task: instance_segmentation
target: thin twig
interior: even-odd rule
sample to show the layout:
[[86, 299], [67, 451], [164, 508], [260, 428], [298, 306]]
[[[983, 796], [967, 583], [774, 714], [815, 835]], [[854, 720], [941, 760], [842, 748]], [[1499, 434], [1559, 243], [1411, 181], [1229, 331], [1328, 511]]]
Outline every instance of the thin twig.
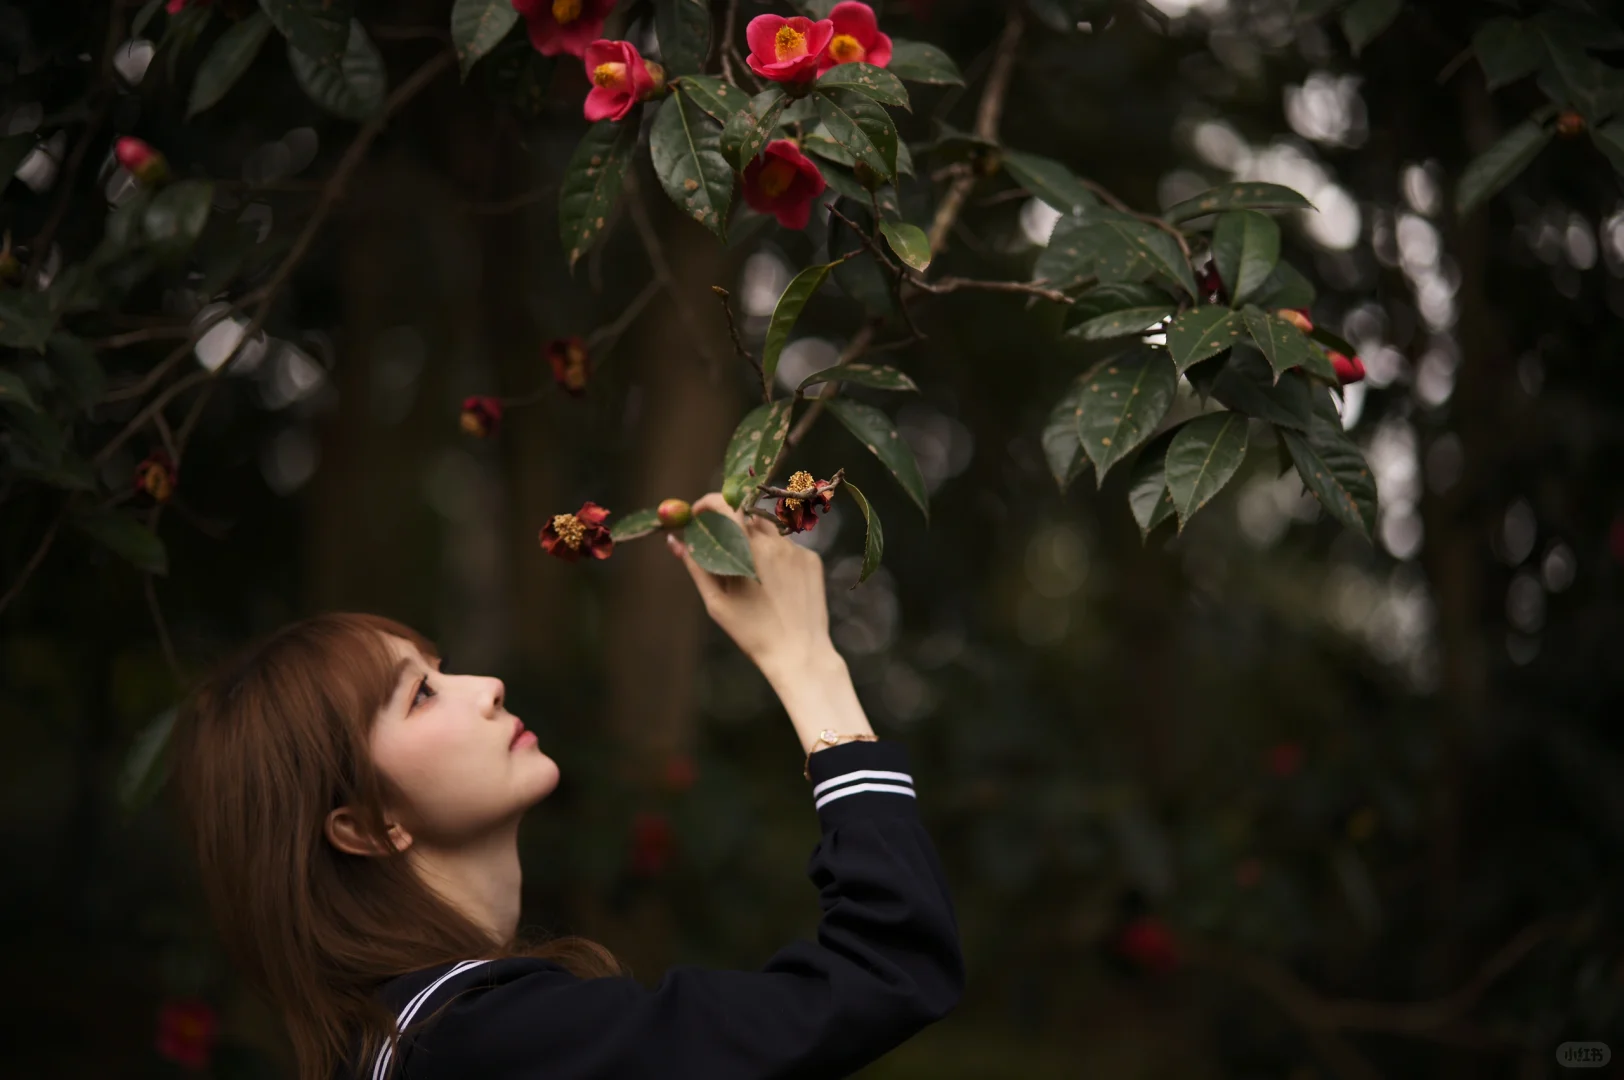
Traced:
[[3, 613], [46, 557], [57, 535], [65, 514], [65, 509], [51, 523], [37, 548], [15, 580], [0, 599], [0, 613]]
[[136, 397], [143, 397], [194, 350], [197, 343], [217, 325], [263, 297], [263, 289], [257, 289], [241, 297], [206, 323], [189, 329], [186, 341], [175, 349], [135, 384], [110, 391], [103, 396], [102, 403], [112, 403]]
[[1073, 298], [1060, 291], [1049, 288], [1040, 282], [1028, 282], [997, 280], [983, 280], [958, 277], [946, 277], [933, 283], [914, 278], [910, 283], [915, 287], [930, 294], [943, 294], [966, 290], [1025, 294], [1039, 297], [1058, 303], [1070, 305], [1074, 303]]
[[[997, 47], [984, 91], [978, 107], [974, 130], [975, 136], [992, 141], [997, 141], [999, 125], [1024, 25], [1022, 5], [1011, 4], [1006, 25]], [[938, 207], [928, 235], [932, 253], [938, 253], [945, 247], [948, 235], [977, 179], [973, 171], [965, 167], [953, 181]]]
[[136, 344], [159, 340], [170, 340], [188, 338], [194, 332], [190, 326], [178, 324], [148, 327], [94, 340], [89, 343], [92, 348], [99, 350], [111, 350], [124, 348]]
[[665, 256], [662, 244], [649, 218], [642, 198], [641, 187], [634, 172], [629, 173], [624, 184], [628, 197], [626, 201], [631, 216], [656, 278], [668, 293], [676, 307], [680, 318], [686, 323], [695, 347], [712, 367], [713, 372], [719, 372], [722, 361], [705, 343], [705, 334], [689, 305], [684, 302], [677, 289], [675, 280]]
[[729, 0], [724, 19], [722, 35], [717, 51], [723, 76], [730, 83], [738, 85], [730, 56], [733, 49], [733, 35], [738, 13], [738, 0]]
[[1157, 228], [1173, 237], [1178, 244], [1187, 261], [1191, 256], [1191, 250], [1187, 240], [1178, 228], [1158, 216], [1135, 211], [1098, 182], [1085, 178], [1079, 178], [1083, 186], [1098, 196], [1113, 209]]
[[1436, 77], [1436, 84], [1445, 85], [1475, 54], [1472, 46], [1468, 45], [1455, 55], [1440, 71]]
[[764, 399], [770, 401], [770, 390], [762, 364], [744, 345], [738, 331], [729, 301], [730, 292], [721, 286], [711, 285], [712, 291], [718, 298], [727, 320], [728, 327], [737, 355], [751, 365], [762, 385]]
[[492, 202], [466, 202], [458, 205], [457, 209], [464, 213], [479, 215], [500, 215], [510, 213], [545, 200], [557, 190], [558, 184], [554, 182], [503, 200]]
[[606, 351], [612, 347], [641, 313], [646, 306], [661, 289], [663, 285], [656, 279], [651, 279], [639, 293], [615, 320], [596, 329], [583, 341], [584, 346], [590, 350], [601, 350]]

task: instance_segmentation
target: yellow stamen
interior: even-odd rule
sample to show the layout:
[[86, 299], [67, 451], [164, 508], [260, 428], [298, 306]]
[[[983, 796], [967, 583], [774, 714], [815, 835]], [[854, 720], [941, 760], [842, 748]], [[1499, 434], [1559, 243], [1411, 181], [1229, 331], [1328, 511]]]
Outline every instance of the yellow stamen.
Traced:
[[614, 90], [622, 89], [626, 82], [626, 64], [619, 62], [606, 62], [599, 65], [594, 69], [592, 79], [597, 87]]
[[551, 8], [554, 19], [561, 25], [566, 25], [576, 20], [581, 14], [582, 4], [581, 0], [553, 0]]
[[585, 525], [573, 514], [558, 514], [553, 517], [552, 522], [553, 527], [561, 542], [572, 550], [579, 550], [585, 535]]
[[763, 166], [757, 182], [761, 191], [770, 198], [776, 198], [787, 190], [797, 175], [797, 169], [788, 162], [775, 158]]
[[850, 35], [842, 34], [834, 36], [829, 45], [829, 53], [838, 63], [858, 62], [863, 60], [866, 54], [866, 50], [856, 38]]
[[479, 414], [472, 410], [468, 410], [461, 413], [460, 428], [466, 433], [477, 436], [485, 434], [485, 422]]
[[777, 31], [774, 42], [775, 57], [780, 62], [798, 58], [806, 54], [806, 40], [805, 35], [786, 24]]
[[[803, 470], [793, 473], [786, 484], [786, 490], [799, 493], [813, 492], [816, 488], [816, 483], [811, 474]], [[798, 508], [801, 504], [801, 499], [785, 498], [784, 503], [785, 509], [792, 510]]]

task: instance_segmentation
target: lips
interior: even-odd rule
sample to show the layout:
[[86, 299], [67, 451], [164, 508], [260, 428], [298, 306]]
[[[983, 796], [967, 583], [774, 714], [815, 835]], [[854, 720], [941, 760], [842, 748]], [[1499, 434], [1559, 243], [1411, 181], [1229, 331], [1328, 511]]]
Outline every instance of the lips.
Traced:
[[513, 734], [510, 740], [509, 749], [513, 749], [526, 730], [522, 722], [515, 717]]

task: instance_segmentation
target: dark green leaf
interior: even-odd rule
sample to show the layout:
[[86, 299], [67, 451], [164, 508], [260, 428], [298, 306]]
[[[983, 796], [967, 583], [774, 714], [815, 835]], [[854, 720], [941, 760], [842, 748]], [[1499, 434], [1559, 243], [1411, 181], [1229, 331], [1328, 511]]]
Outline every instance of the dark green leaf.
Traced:
[[500, 43], [517, 22], [519, 16], [510, 0], [455, 0], [450, 17], [450, 27], [453, 45], [456, 51], [461, 73], [464, 81], [474, 65]]
[[1403, 0], [1354, 0], [1341, 14], [1341, 26], [1353, 52], [1356, 56], [1391, 24], [1403, 6]]
[[1175, 311], [1176, 307], [1164, 291], [1154, 286], [1131, 284], [1107, 284], [1092, 289], [1080, 295], [1067, 314], [1067, 337], [1082, 340], [1102, 340], [1143, 333]]
[[42, 350], [55, 325], [56, 317], [45, 294], [7, 288], [0, 290], [0, 345], [23, 349]]
[[897, 75], [886, 69], [862, 62], [852, 62], [834, 65], [816, 80], [816, 87], [821, 90], [849, 90], [882, 104], [910, 109], [909, 98]]
[[1357, 355], [1357, 349], [1346, 340], [1321, 325], [1315, 325], [1314, 329], [1309, 334], [1310, 340], [1340, 352], [1350, 357]]
[[212, 181], [180, 180], [163, 188], [152, 200], [143, 218], [143, 228], [146, 239], [166, 257], [175, 257], [189, 252], [207, 224], [213, 193]]
[[928, 238], [921, 228], [905, 222], [882, 221], [880, 228], [883, 235], [891, 249], [904, 264], [916, 271], [924, 271], [928, 266], [932, 258]]
[[897, 170], [897, 134], [893, 121], [884, 107], [857, 93], [845, 90], [820, 91], [815, 94], [821, 120], [831, 139], [855, 161], [860, 160], [885, 178], [895, 177]]
[[1212, 396], [1227, 407], [1239, 413], [1265, 420], [1277, 425], [1307, 431], [1313, 414], [1309, 382], [1290, 371], [1276, 382], [1269, 364], [1257, 350], [1249, 346], [1237, 346], [1230, 360], [1224, 367], [1213, 384]]
[[1539, 40], [1520, 21], [1505, 17], [1495, 17], [1483, 23], [1472, 37], [1472, 45], [1484, 73], [1488, 89], [1493, 90], [1533, 73], [1539, 65], [1541, 54]]
[[749, 101], [749, 96], [746, 92], [718, 77], [690, 73], [674, 83], [675, 87], [690, 97], [692, 101], [719, 123], [724, 123]]
[[105, 374], [91, 346], [81, 338], [60, 331], [51, 335], [48, 345], [53, 373], [69, 401], [76, 410], [85, 410], [97, 403], [105, 391]]
[[1253, 299], [1258, 305], [1270, 308], [1311, 308], [1316, 298], [1316, 292], [1312, 283], [1299, 271], [1287, 262], [1281, 261], [1260, 288]]
[[732, 518], [711, 510], [703, 510], [684, 529], [684, 539], [689, 553], [700, 567], [718, 576], [739, 576], [758, 581], [747, 537]]
[[[855, 165], [855, 159], [846, 149], [829, 135], [827, 128], [821, 125], [802, 140], [804, 150], [850, 169]], [[866, 201], [866, 188], [862, 196]]]
[[1098, 207], [1099, 200], [1067, 167], [1052, 159], [1033, 154], [1007, 150], [999, 156], [1002, 166], [1012, 178], [1029, 192], [1063, 214], [1078, 213], [1085, 207]]
[[641, 538], [662, 528], [656, 508], [645, 508], [623, 516], [617, 521], [611, 524], [610, 529], [611, 538], [617, 543]]
[[1199, 195], [1176, 204], [1164, 213], [1164, 219], [1175, 224], [1230, 210], [1313, 209], [1312, 203], [1293, 189], [1281, 185], [1257, 182], [1238, 182], [1219, 186]]
[[1467, 166], [1461, 177], [1456, 195], [1457, 214], [1465, 215], [1500, 190], [1526, 168], [1552, 138], [1553, 132], [1530, 119], [1519, 124]]
[[161, 576], [167, 574], [167, 554], [162, 541], [150, 530], [136, 520], [134, 516], [108, 508], [103, 507], [79, 511], [72, 520], [80, 530], [141, 570]]
[[1192, 365], [1229, 348], [1246, 333], [1243, 321], [1237, 313], [1222, 305], [1207, 305], [1185, 311], [1171, 321], [1167, 335], [1167, 348], [1181, 374]]
[[171, 734], [178, 710], [171, 708], [162, 713], [144, 728], [136, 738], [124, 760], [117, 782], [117, 796], [122, 807], [127, 811], [139, 810], [150, 804], [166, 781], [169, 771], [170, 744]]
[[893, 51], [887, 70], [902, 80], [931, 84], [963, 85], [963, 79], [957, 66], [950, 57], [936, 46], [921, 42], [893, 39]]
[[762, 361], [763, 376], [767, 389], [771, 387], [783, 349], [787, 345], [790, 333], [806, 304], [821, 286], [833, 268], [833, 264], [818, 264], [800, 271], [786, 287], [776, 304], [763, 342]]
[[765, 480], [780, 451], [788, 433], [794, 402], [787, 398], [758, 406], [750, 411], [738, 424], [724, 453], [723, 468], [724, 479], [737, 478], [739, 482], [739, 501], [727, 500], [735, 509], [743, 503], [744, 496]]
[[1616, 172], [1624, 176], [1624, 120], [1615, 120], [1607, 124], [1591, 129], [1591, 137], [1594, 144], [1609, 160]]
[[1296, 9], [1296, 17], [1302, 20], [1316, 19], [1332, 13], [1345, 5], [1349, 0], [1297, 0]]
[[1131, 511], [1145, 539], [1159, 525], [1174, 514], [1174, 502], [1166, 483], [1166, 459], [1169, 445], [1177, 432], [1171, 431], [1159, 436], [1146, 445], [1130, 471], [1129, 503]]
[[357, 20], [350, 24], [348, 45], [340, 52], [310, 54], [290, 45], [289, 60], [296, 80], [313, 102], [337, 116], [358, 121], [368, 119], [382, 109], [386, 98], [387, 76], [382, 57]]
[[774, 85], [751, 99], [746, 106], [733, 114], [724, 125], [720, 138], [720, 150], [724, 158], [741, 173], [765, 144], [789, 101], [782, 88]]
[[335, 63], [354, 41], [354, 30], [352, 24], [352, 0], [260, 0], [260, 6], [294, 50], [312, 59], [330, 60]]
[[1094, 463], [1099, 486], [1111, 467], [1148, 438], [1169, 410], [1176, 392], [1178, 374], [1166, 350], [1143, 347], [1125, 356], [1107, 361], [1086, 376], [1086, 390], [1082, 399], [1083, 412], [1079, 420], [1079, 435], [1086, 453]]
[[701, 70], [710, 51], [711, 17], [707, 0], [655, 0], [655, 19], [661, 59], [668, 76], [687, 75]]
[[984, 157], [999, 149], [996, 142], [955, 129], [945, 124], [939, 124], [940, 132], [931, 142], [918, 146], [917, 153], [941, 164], [951, 164], [965, 162]]
[[1180, 533], [1192, 516], [1209, 502], [1233, 477], [1244, 460], [1247, 444], [1248, 423], [1246, 417], [1234, 412], [1221, 412], [1200, 416], [1182, 425], [1174, 436], [1167, 451], [1165, 466], [1166, 485], [1178, 514]]
[[129, 34], [131, 39], [136, 39], [141, 37], [144, 31], [158, 11], [165, 6], [167, 0], [148, 0], [140, 9], [132, 21]]
[[832, 381], [847, 382], [884, 390], [917, 392], [918, 387], [908, 375], [892, 367], [859, 363], [850, 363], [827, 368], [816, 372], [803, 379], [798, 389], [803, 390], [819, 383]]
[[1304, 334], [1295, 326], [1266, 313], [1249, 304], [1242, 313], [1248, 332], [1268, 362], [1275, 375], [1275, 380], [1288, 369], [1301, 366], [1313, 370], [1318, 367], [1316, 360], [1323, 362], [1324, 356], [1317, 356], [1315, 348]]
[[39, 406], [34, 400], [21, 376], [9, 370], [0, 369], [0, 406], [4, 406], [39, 411]]
[[1112, 229], [1138, 248], [1142, 256], [1157, 272], [1182, 288], [1192, 299], [1198, 296], [1197, 285], [1187, 259], [1173, 237], [1158, 227], [1133, 219], [1112, 218], [1105, 221], [1106, 227]]
[[1264, 285], [1279, 259], [1281, 238], [1279, 228], [1274, 220], [1257, 211], [1243, 210], [1226, 212], [1218, 218], [1212, 241], [1213, 256], [1221, 279], [1228, 289], [1232, 304], [1237, 306], [1247, 300]]
[[865, 518], [866, 528], [864, 557], [857, 581], [852, 588], [865, 581], [880, 564], [884, 547], [884, 535], [880, 520], [872, 507], [870, 502], [857, 486], [849, 481], [842, 481], [842, 488], [850, 493], [853, 499], [857, 503]]
[[684, 214], [708, 228], [717, 236], [725, 238], [727, 218], [733, 195], [734, 173], [720, 151], [720, 127], [681, 90], [672, 93], [661, 105], [650, 130], [650, 151], [655, 171], [668, 195]]
[[1079, 430], [1083, 399], [1088, 387], [1088, 375], [1083, 375], [1073, 380], [1051, 410], [1044, 427], [1041, 440], [1046, 460], [1062, 494], [1066, 492], [1072, 483], [1092, 464], [1081, 446]]
[[602, 234], [614, 204], [619, 197], [637, 139], [636, 114], [631, 114], [621, 122], [601, 121], [590, 127], [575, 149], [565, 171], [561, 186], [559, 216], [562, 242], [571, 269]]
[[232, 26], [215, 43], [199, 67], [192, 86], [188, 108], [188, 118], [216, 104], [246, 72], [257, 55], [272, 27], [269, 18], [262, 12], [256, 12]]
[[844, 398], [837, 397], [828, 400], [826, 407], [866, 449], [875, 455], [929, 520], [928, 498], [924, 481], [910, 447], [902, 438], [888, 416], [874, 406]]
[[1377, 494], [1373, 477], [1361, 453], [1337, 420], [1316, 413], [1307, 434], [1284, 429], [1278, 431], [1304, 483], [1333, 517], [1348, 527], [1355, 529], [1368, 540], [1375, 526]]

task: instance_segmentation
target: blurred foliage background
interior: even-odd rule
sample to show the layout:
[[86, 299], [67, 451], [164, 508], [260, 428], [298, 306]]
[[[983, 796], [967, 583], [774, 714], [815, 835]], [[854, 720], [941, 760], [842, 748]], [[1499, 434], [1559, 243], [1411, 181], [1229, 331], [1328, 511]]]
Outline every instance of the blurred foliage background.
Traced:
[[[1624, 1041], [1624, 666], [1619, 663], [1624, 536], [1624, 198], [1618, 176], [1590, 138], [1556, 139], [1500, 196], [1462, 217], [1451, 199], [1466, 165], [1548, 98], [1531, 80], [1491, 93], [1468, 49], [1477, 25], [1518, 5], [1412, 1], [1356, 56], [1339, 24], [1281, 0], [1164, 0], [1078, 10], [1033, 0], [1000, 126], [1005, 145], [1049, 155], [1146, 211], [1234, 178], [1288, 183], [1320, 207], [1285, 219], [1287, 255], [1320, 284], [1313, 316], [1357, 345], [1370, 376], [1347, 393], [1342, 416], [1376, 473], [1382, 511], [1373, 545], [1331, 523], [1266, 451], [1187, 530], [1139, 537], [1119, 474], [1058, 494], [1038, 441], [1045, 414], [1084, 360], [1057, 336], [1058, 315], [1012, 295], [957, 293], [916, 306], [925, 340], [891, 355], [922, 387], [895, 412], [933, 495], [929, 527], [833, 424], [817, 426], [790, 462], [825, 477], [843, 465], [886, 513], [886, 564], [856, 591], [863, 522], [844, 501], [802, 539], [825, 554], [833, 630], [878, 731], [906, 742], [961, 916], [971, 982], [958, 1011], [863, 1074], [875, 1077], [1547, 1077], [1564, 1040]], [[233, 297], [261, 286], [322, 199], [339, 199], [254, 341], [205, 406], [161, 532], [169, 572], [150, 577], [82, 535], [62, 535], [0, 617], [5, 1042], [0, 1071], [14, 1077], [183, 1075], [172, 1029], [192, 1011], [219, 1029], [196, 1064], [217, 1078], [285, 1075], [278, 1023], [223, 964], [162, 801], [139, 789], [143, 740], [208, 664], [245, 639], [311, 611], [358, 608], [402, 618], [440, 642], [451, 670], [495, 673], [564, 776], [525, 826], [526, 925], [603, 940], [649, 982], [672, 962], [751, 967], [817, 921], [804, 861], [817, 837], [794, 738], [763, 680], [707, 620], [681, 567], [653, 543], [623, 545], [607, 563], [570, 566], [539, 552], [537, 528], [588, 499], [621, 511], [712, 489], [727, 436], [753, 393], [709, 286], [731, 289], [745, 341], [758, 344], [779, 291], [825, 240], [819, 216], [803, 235], [757, 219], [722, 246], [660, 198], [645, 162], [598, 249], [569, 274], [557, 238], [557, 180], [584, 128], [579, 67], [540, 60], [518, 34], [461, 84], [453, 64], [389, 120], [340, 192], [327, 186], [358, 127], [310, 104], [273, 48], [216, 107], [185, 120], [196, 47], [161, 12], [132, 39], [133, 3], [0, 2], [0, 135], [34, 135], [5, 190], [4, 223], [24, 249], [57, 211], [59, 187], [116, 202], [110, 137], [137, 132], [186, 176], [211, 177]], [[139, 286], [95, 333], [108, 388], [78, 436], [114, 434], [135, 415], [135, 387], [209, 304], [208, 265]], [[968, 130], [1006, 14], [1001, 2], [876, 3], [888, 31], [937, 44], [959, 61], [967, 87], [920, 87], [902, 132], [919, 153], [939, 119]], [[941, 273], [1026, 279], [1055, 214], [998, 175], [979, 182], [939, 262]], [[447, 0], [358, 5], [395, 86], [446, 44]], [[810, 304], [781, 367], [785, 386], [830, 363], [865, 320], [857, 304], [831, 289]], [[0, 488], [0, 582], [18, 583], [62, 501], [48, 487]], [[552, 385], [545, 343], [573, 334], [592, 341], [592, 380], [579, 398]], [[458, 431], [458, 403], [469, 393], [533, 399], [484, 442]], [[160, 439], [145, 429], [95, 466], [114, 493]], [[50, 226], [70, 261], [96, 245], [107, 223], [100, 210]], [[622, 3], [620, 32], [652, 49], [648, 5]], [[928, 210], [941, 190], [923, 160], [903, 202]], [[196, 33], [211, 41], [246, 7], [222, 0]], [[32, 273], [52, 273], [62, 254], [22, 251]], [[1591, 41], [1611, 63], [1624, 37]], [[68, 164], [94, 116], [88, 158]]]

